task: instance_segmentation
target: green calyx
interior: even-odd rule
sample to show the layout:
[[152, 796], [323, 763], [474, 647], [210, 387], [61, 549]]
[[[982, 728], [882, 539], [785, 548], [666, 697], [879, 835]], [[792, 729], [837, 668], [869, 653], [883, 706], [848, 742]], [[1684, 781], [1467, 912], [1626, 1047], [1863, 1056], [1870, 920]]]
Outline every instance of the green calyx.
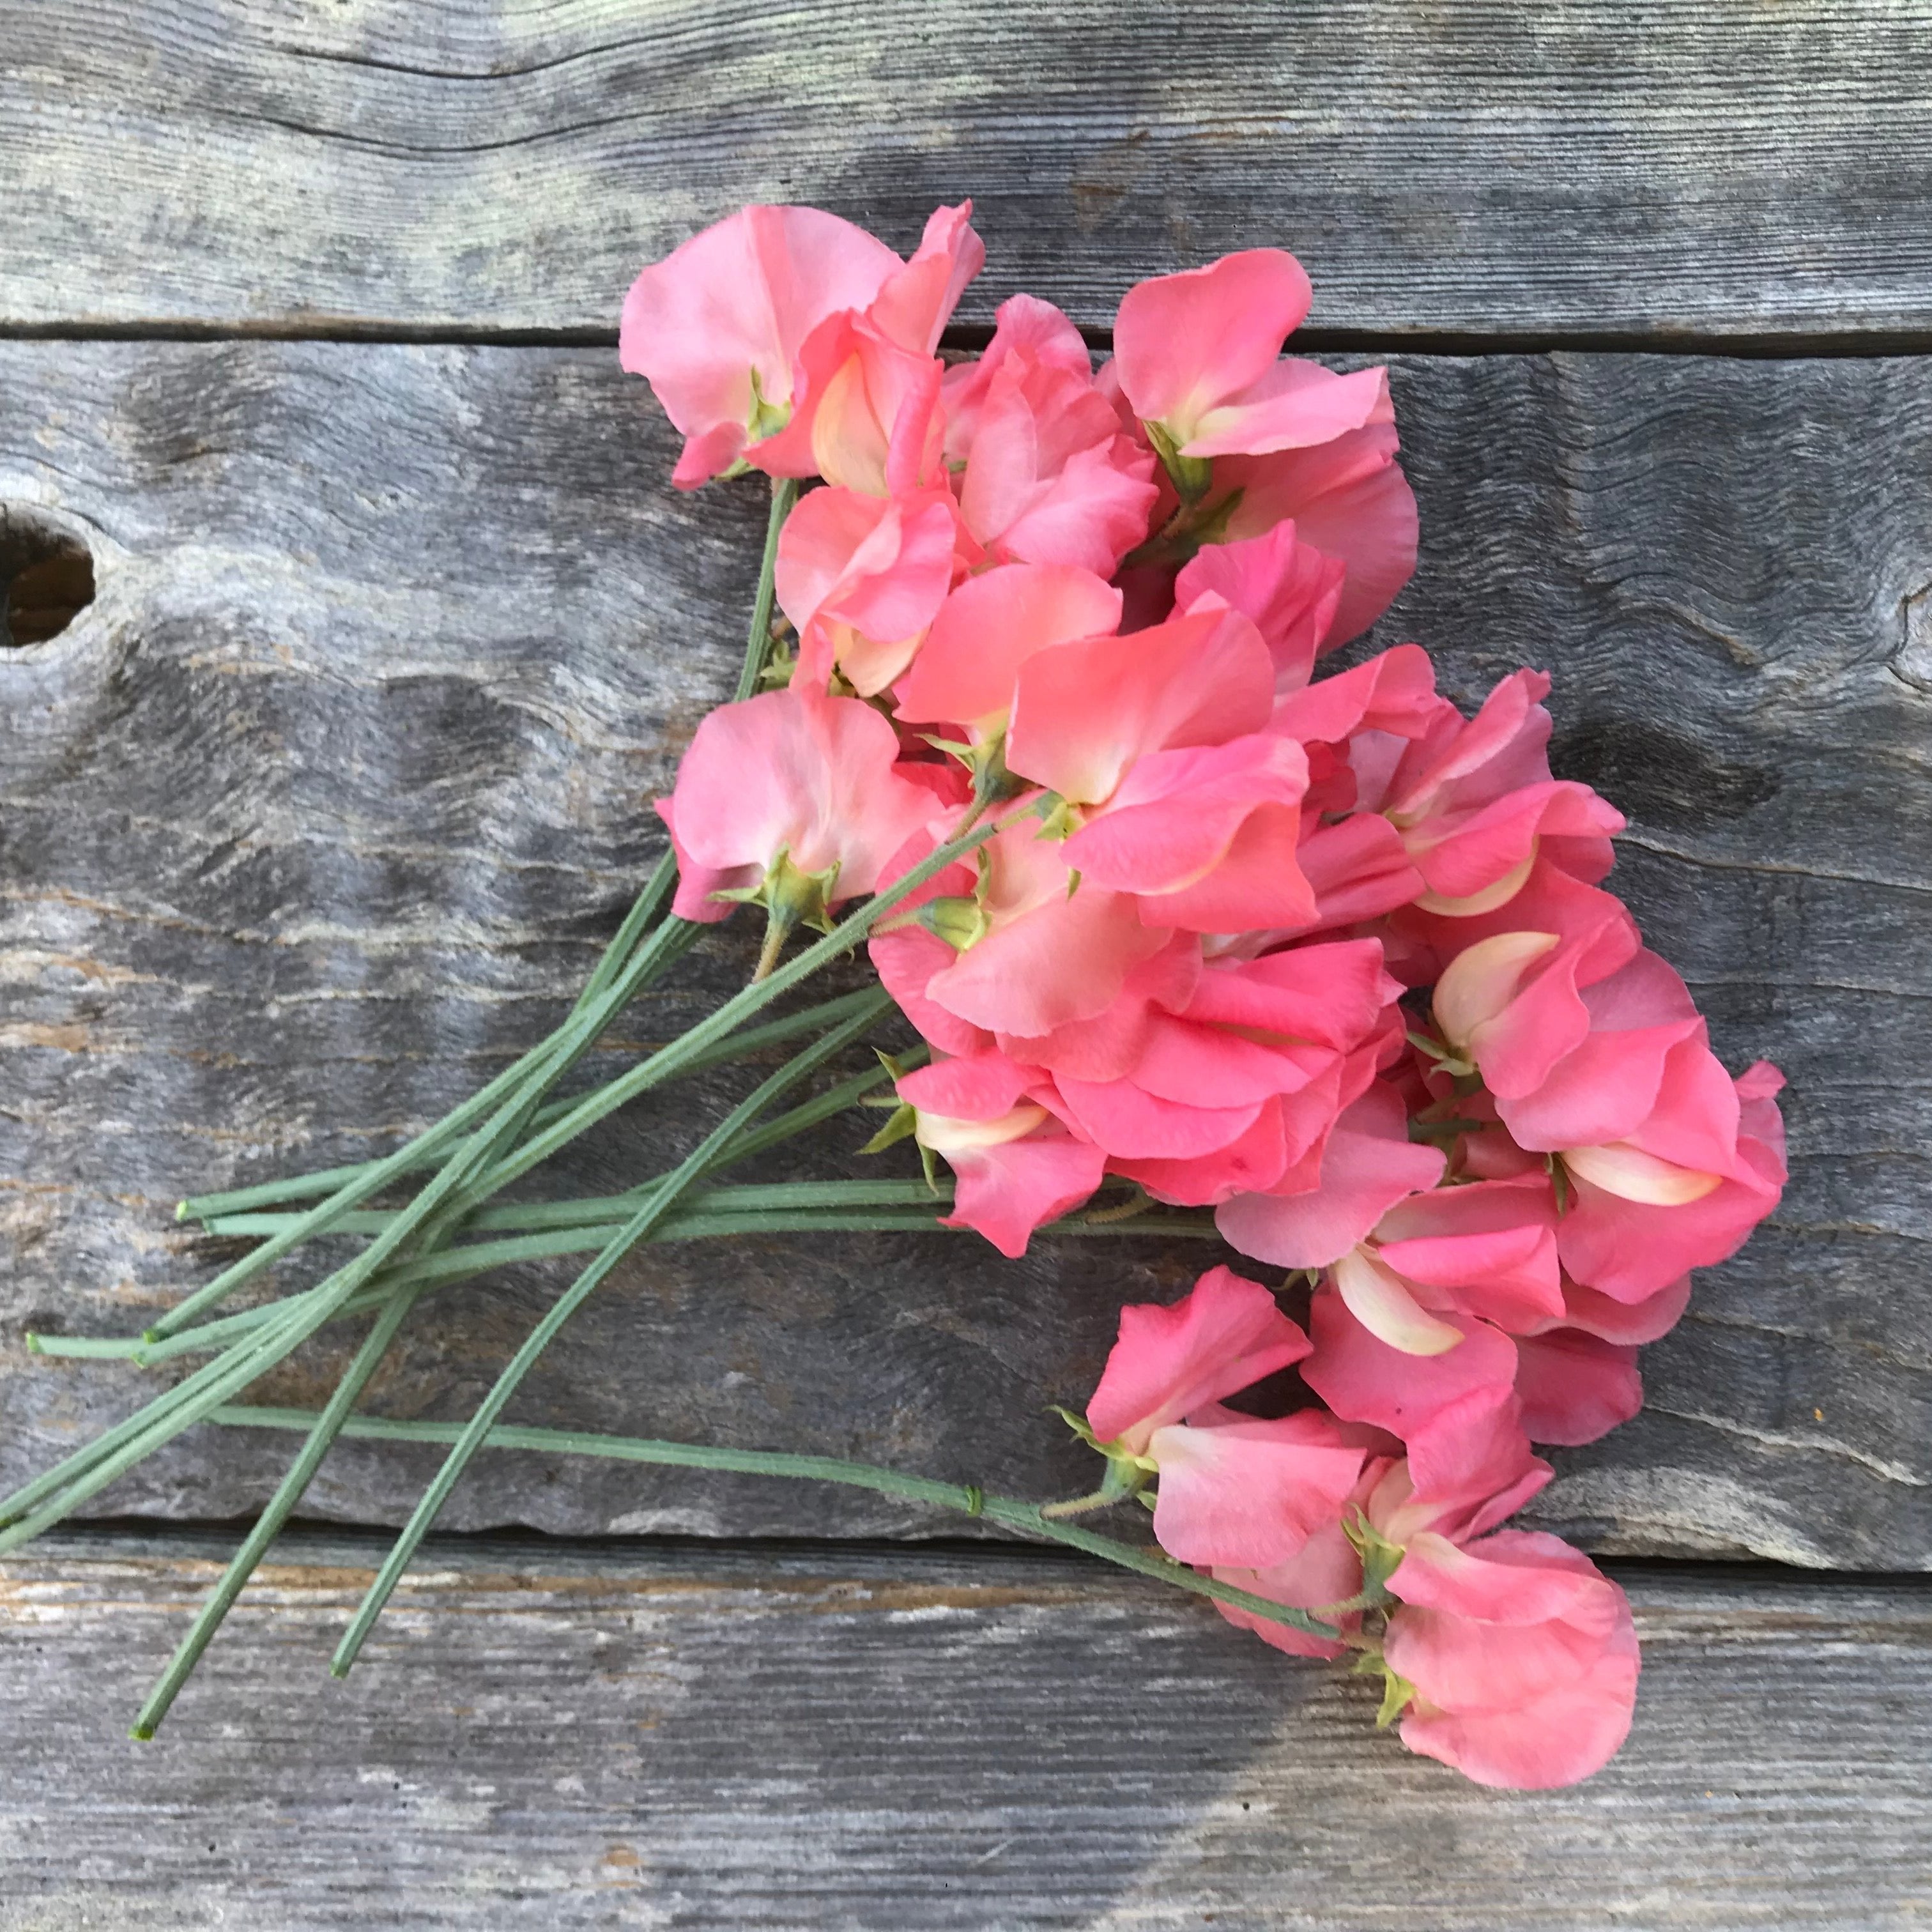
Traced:
[[1213, 464], [1210, 458], [1185, 456], [1165, 426], [1155, 422], [1142, 424], [1185, 508], [1191, 510], [1202, 502], [1212, 484]]
[[1368, 1604], [1375, 1604], [1386, 1597], [1388, 1580], [1402, 1560], [1404, 1549], [1382, 1536], [1359, 1512], [1342, 1524], [1345, 1533], [1360, 1558], [1364, 1573], [1361, 1596]]
[[766, 932], [754, 979], [760, 981], [770, 975], [790, 934], [802, 925], [827, 934], [834, 929], [828, 906], [840, 868], [837, 862], [818, 872], [806, 872], [795, 865], [787, 848], [781, 848], [756, 887], [721, 890], [711, 896], [718, 901], [764, 905], [767, 914]]

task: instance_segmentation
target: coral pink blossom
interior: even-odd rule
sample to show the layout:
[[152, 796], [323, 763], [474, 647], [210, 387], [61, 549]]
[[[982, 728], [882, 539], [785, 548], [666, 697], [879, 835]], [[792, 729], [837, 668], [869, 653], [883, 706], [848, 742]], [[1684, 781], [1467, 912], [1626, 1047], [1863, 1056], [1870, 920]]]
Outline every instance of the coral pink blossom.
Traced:
[[1255, 1258], [1292, 1268], [1324, 1268], [1349, 1252], [1397, 1201], [1434, 1184], [1443, 1172], [1445, 1158], [1440, 1150], [1408, 1142], [1406, 1112], [1399, 1093], [1377, 1082], [1341, 1115], [1325, 1143], [1318, 1176], [1293, 1191], [1279, 1189], [1238, 1195], [1216, 1210], [1216, 1226], [1231, 1244]]
[[[1300, 540], [1341, 561], [1346, 573], [1327, 646], [1335, 648], [1358, 636], [1381, 616], [1414, 572], [1419, 524], [1414, 495], [1396, 458], [1399, 445], [1390, 412], [1390, 420], [1377, 421], [1317, 446], [1257, 456], [1223, 456], [1215, 460], [1213, 486], [1202, 506], [1203, 520], [1222, 525], [1226, 541], [1238, 542], [1262, 536], [1286, 520], [1293, 520]], [[1165, 495], [1154, 514], [1158, 523], [1168, 501]]]
[[811, 208], [750, 206], [702, 232], [638, 275], [625, 301], [619, 346], [622, 367], [646, 378], [686, 443], [672, 480], [680, 488], [692, 488], [729, 467], [790, 413], [795, 361], [806, 338], [829, 316], [868, 305], [902, 263], [892, 251], [863, 230], [830, 214]]
[[940, 964], [920, 990], [922, 998], [976, 1028], [1004, 1034], [1036, 1036], [1104, 1013], [1118, 997], [1132, 968], [1167, 945], [1169, 934], [1144, 924], [1134, 897], [1076, 880], [1055, 842], [1039, 838], [1036, 824], [1023, 818], [1004, 829], [980, 851], [984, 865], [976, 903], [981, 930], [949, 962]]
[[1139, 1181], [1163, 1201], [1210, 1205], [1242, 1189], [1272, 1184], [1316, 1149], [1370, 1078], [1396, 987], [1382, 971], [1374, 941], [1349, 941], [1204, 965], [1198, 945], [1179, 936], [1130, 971], [1116, 1000], [1099, 1017], [1036, 1038], [1000, 1035], [1007, 1051], [1052, 1072], [1054, 1086], [1040, 1096], [1062, 1117], [1106, 1150], [1113, 1171]]
[[1153, 1528], [1161, 1547], [1178, 1561], [1201, 1565], [1232, 1564], [1262, 1569], [1290, 1560], [1321, 1529], [1336, 1520], [1360, 1472], [1364, 1453], [1360, 1445], [1348, 1442], [1333, 1418], [1315, 1409], [1268, 1420], [1212, 1407], [1191, 1412], [1186, 1424], [1167, 1424], [1151, 1432], [1145, 1453], [1160, 1475]]
[[793, 409], [786, 425], [750, 452], [749, 459], [774, 476], [822, 476], [830, 483], [876, 495], [902, 494], [939, 481], [944, 468], [943, 368], [933, 352], [959, 294], [985, 259], [983, 246], [969, 224], [970, 203], [936, 210], [914, 260], [889, 275], [866, 308], [830, 314], [799, 344]]
[[1786, 1176], [1783, 1124], [1774, 1096], [1784, 1083], [1780, 1073], [1760, 1061], [1735, 1082], [1740, 1114], [1734, 1158], [1708, 1189], [1690, 1171], [1647, 1157], [1604, 1159], [1585, 1166], [1575, 1150], [1562, 1156], [1573, 1194], [1558, 1228], [1558, 1249], [1564, 1265], [1577, 1280], [1618, 1301], [1640, 1302], [1664, 1289], [1689, 1269], [1726, 1260], [1778, 1203]]
[[[1360, 1592], [1363, 1580], [1360, 1558], [1337, 1517], [1318, 1528], [1291, 1558], [1262, 1568], [1222, 1565], [1211, 1566], [1210, 1574], [1217, 1580], [1294, 1608], [1320, 1614], [1326, 1606], [1345, 1602]], [[1346, 1646], [1233, 1605], [1217, 1603], [1221, 1615], [1236, 1627], [1251, 1631], [1273, 1647], [1288, 1654], [1335, 1660], [1348, 1654]], [[1359, 1622], [1359, 1616], [1343, 1616], [1344, 1624]]]
[[1073, 564], [1110, 577], [1126, 553], [1144, 538], [1157, 491], [1151, 479], [1154, 458], [1122, 431], [1113, 407], [1094, 387], [1085, 346], [1065, 316], [1046, 304], [1018, 296], [1002, 306], [994, 339], [981, 358], [947, 372], [941, 393], [947, 413], [945, 456], [956, 476], [962, 517], [974, 536], [994, 559]]
[[1426, 910], [1473, 914], [1490, 911], [1515, 896], [1541, 847], [1557, 864], [1587, 881], [1600, 878], [1610, 867], [1610, 837], [1623, 829], [1624, 818], [1587, 786], [1550, 778], [1545, 753], [1552, 722], [1540, 701], [1550, 686], [1545, 674], [1524, 670], [1501, 682], [1473, 720], [1465, 721], [1446, 701], [1432, 730], [1406, 751], [1380, 799], [1370, 800], [1396, 825], [1429, 890], [1420, 903]]
[[1174, 1304], [1131, 1304], [1121, 1308], [1117, 1340], [1085, 1412], [1096, 1442], [1136, 1456], [1144, 1454], [1155, 1432], [1300, 1359], [1308, 1352], [1308, 1337], [1278, 1308], [1272, 1293], [1260, 1285], [1220, 1266], [1204, 1273], [1186, 1295]]
[[1288, 519], [1262, 536], [1236, 543], [1204, 545], [1180, 572], [1174, 586], [1174, 610], [1184, 615], [1207, 608], [1210, 598], [1240, 611], [1256, 624], [1274, 661], [1278, 688], [1294, 690], [1307, 684], [1315, 661], [1335, 622], [1346, 574], [1345, 565], [1298, 538], [1294, 522]]
[[950, 590], [954, 572], [956, 521], [952, 502], [943, 489], [891, 500], [832, 487], [813, 491], [799, 502], [784, 524], [776, 555], [776, 600], [800, 635], [795, 681], [823, 690], [836, 664], [860, 694], [869, 697], [886, 688], [909, 664]]
[[1312, 1298], [1310, 1321], [1313, 1350], [1303, 1370], [1304, 1379], [1337, 1415], [1389, 1430], [1406, 1440], [1473, 1391], [1508, 1392], [1514, 1389], [1517, 1364], [1516, 1344], [1492, 1325], [1471, 1317], [1449, 1313], [1441, 1318], [1462, 1338], [1447, 1351], [1424, 1355], [1397, 1349], [1382, 1340], [1360, 1322], [1332, 1285], [1324, 1285]]
[[704, 718], [680, 764], [674, 794], [657, 807], [671, 832], [680, 860], [680, 883], [673, 909], [678, 916], [706, 922], [725, 918], [731, 907], [714, 894], [756, 888], [782, 855], [802, 874], [827, 875], [823, 896], [828, 904], [872, 892], [884, 865], [934, 814], [932, 794], [894, 771], [899, 746], [890, 724], [865, 703], [804, 691], [782, 691], [720, 707]]
[[1422, 1532], [1432, 1532], [1462, 1542], [1493, 1528], [1538, 1494], [1554, 1474], [1550, 1464], [1532, 1454], [1518, 1394], [1504, 1384], [1472, 1387], [1408, 1430], [1404, 1456], [1381, 1473], [1364, 1502], [1364, 1514], [1379, 1535], [1400, 1548]]
[[903, 1077], [897, 1084], [899, 1097], [915, 1108], [918, 1142], [944, 1158], [956, 1177], [954, 1210], [943, 1225], [976, 1229], [1010, 1258], [1024, 1255], [1032, 1232], [1088, 1198], [1102, 1179], [1105, 1158], [1100, 1150], [1072, 1136], [1042, 1108], [1027, 1100], [1028, 1071], [996, 1053], [936, 1062]]
[[1388, 1585], [1402, 1604], [1391, 1616], [1384, 1642], [1388, 1666], [1414, 1687], [1414, 1699], [1401, 1724], [1403, 1742], [1411, 1750], [1438, 1758], [1479, 1783], [1510, 1789], [1546, 1789], [1576, 1783], [1603, 1767], [1625, 1738], [1634, 1708], [1639, 1657], [1624, 1594], [1585, 1556], [1552, 1535], [1502, 1530], [1464, 1548], [1431, 1532], [1412, 1539]]
[[1309, 362], [1277, 360], [1284, 340], [1306, 316], [1312, 296], [1306, 275], [1291, 254], [1262, 248], [1228, 256], [1206, 268], [1139, 283], [1122, 298], [1115, 322], [1115, 370], [1120, 388], [1138, 418], [1156, 427], [1180, 454], [1191, 458], [1272, 452], [1327, 442], [1387, 412], [1386, 371], [1377, 368], [1341, 376]]
[[942, 606], [916, 658], [898, 685], [894, 694], [896, 713], [902, 722], [962, 728], [976, 744], [997, 737], [1005, 728], [1019, 670], [1029, 658], [1053, 646], [1112, 633], [1120, 620], [1121, 594], [1091, 571], [1076, 566], [1012, 564], [988, 570], [960, 584]]

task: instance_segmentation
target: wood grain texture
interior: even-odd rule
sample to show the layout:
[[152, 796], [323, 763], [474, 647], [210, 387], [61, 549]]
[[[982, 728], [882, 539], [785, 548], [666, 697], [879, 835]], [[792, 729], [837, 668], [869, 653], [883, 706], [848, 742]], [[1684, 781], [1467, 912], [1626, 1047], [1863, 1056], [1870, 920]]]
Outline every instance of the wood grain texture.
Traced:
[[369, 1542], [298, 1538], [245, 1599], [157, 1742], [128, 1745], [125, 1718], [216, 1567], [203, 1544], [66, 1538], [0, 1567], [0, 1731], [32, 1747], [0, 1789], [0, 1925], [11, 1932], [203, 1928], [236, 1917], [290, 1932], [328, 1928], [759, 1928], [758, 1932], [1220, 1927], [1280, 1932], [1584, 1932], [1584, 1928], [1905, 1928], [1932, 1917], [1932, 1598], [1924, 1585], [1625, 1570], [1646, 1654], [1636, 1725], [1622, 1756], [1586, 1786], [1549, 1795], [1486, 1792], [1376, 1733], [1366, 1685], [1275, 1654], [1194, 1602], [1046, 1555], [434, 1545], [347, 1682], [331, 1683], [322, 1663], [373, 1559]]
[[157, 0], [135, 8], [116, 0], [0, 3], [0, 323], [56, 331], [74, 325], [441, 334], [614, 329], [622, 292], [640, 264], [747, 200], [828, 205], [908, 248], [933, 205], [974, 196], [993, 249], [993, 269], [964, 313], [983, 322], [1000, 295], [1023, 286], [1102, 328], [1128, 280], [1265, 242], [1295, 248], [1314, 272], [1322, 328], [1642, 338], [1922, 334], [1932, 325], [1932, 154], [1924, 0], [1784, 0], [1774, 8], [1594, 0], [1323, 0], [1292, 11], [1257, 0], [1194, 8], [1102, 0], [1018, 9], [992, 0], [809, 0], [776, 11], [753, 0]]
[[[133, 1405], [145, 1381], [121, 1366], [26, 1358], [23, 1328], [125, 1333], [208, 1274], [218, 1256], [167, 1218], [181, 1192], [362, 1155], [435, 1115], [556, 1018], [656, 847], [644, 800], [730, 674], [762, 514], [754, 488], [674, 496], [665, 428], [604, 351], [269, 345], [0, 344], [0, 503], [86, 542], [100, 592], [66, 632], [0, 657], [0, 1233], [5, 1241], [0, 1480], [13, 1481]], [[1523, 661], [1556, 674], [1558, 770], [1598, 782], [1633, 815], [1618, 878], [1657, 946], [1688, 973], [1730, 1064], [1768, 1054], [1790, 1073], [1795, 1178], [1783, 1208], [1737, 1262], [1704, 1275], [1689, 1321], [1648, 1357], [1651, 1408], [1598, 1447], [1565, 1456], [1540, 1517], [1602, 1549], [1907, 1570], [1932, 1565], [1932, 1307], [1928, 1307], [1932, 685], [1922, 617], [1932, 578], [1932, 368], [1916, 362], [1565, 356], [1400, 362], [1397, 400], [1424, 516], [1424, 566], [1384, 632], [1428, 641], [1462, 698]], [[957, 1237], [658, 1250], [602, 1290], [525, 1387], [514, 1419], [856, 1456], [1034, 1496], [1083, 1486], [1086, 1470], [1045, 1408], [1090, 1388], [1122, 1299], [1172, 1298], [1207, 1257], [1182, 1245], [1046, 1248], [1016, 1265]], [[514, 1459], [472, 1474], [452, 1504], [450, 1526], [855, 1534], [929, 1532], [932, 1522], [883, 1498]], [[533, 1268], [426, 1308], [376, 1392], [391, 1413], [464, 1414], [561, 1282]], [[224, 1517], [260, 1502], [288, 1445], [194, 1436], [100, 1498], [110, 1510]], [[337, 1520], [395, 1520], [428, 1474], [422, 1452], [356, 1446], [331, 1459], [312, 1506]], [[687, 1143], [683, 1100], [586, 1141], [555, 1185], [595, 1192], [631, 1184]], [[625, 1048], [662, 1036], [742, 968], [722, 940], [620, 1029]], [[311, 1403], [335, 1357], [323, 1351], [262, 1386], [258, 1399]], [[823, 1172], [848, 1168], [862, 1126], [807, 1154]]]

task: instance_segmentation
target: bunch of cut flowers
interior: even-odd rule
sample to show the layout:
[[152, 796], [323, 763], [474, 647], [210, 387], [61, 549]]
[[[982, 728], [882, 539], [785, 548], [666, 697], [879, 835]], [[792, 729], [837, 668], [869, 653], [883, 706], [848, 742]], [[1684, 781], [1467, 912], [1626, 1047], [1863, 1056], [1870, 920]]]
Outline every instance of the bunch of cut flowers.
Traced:
[[[1623, 1592], [1557, 1537], [1502, 1526], [1551, 1478], [1535, 1446], [1590, 1442], [1640, 1407], [1636, 1353], [1683, 1312], [1691, 1270], [1726, 1258], [1777, 1202], [1785, 1176], [1775, 1069], [1725, 1071], [1684, 986], [1604, 885], [1622, 818], [1600, 796], [1549, 770], [1546, 676], [1520, 670], [1466, 716], [1409, 642], [1323, 675], [1321, 659], [1372, 625], [1414, 568], [1417, 530], [1384, 370], [1341, 373], [1281, 352], [1311, 299], [1292, 256], [1257, 248], [1129, 291], [1103, 368], [1059, 310], [1016, 295], [976, 360], [943, 358], [940, 334], [985, 254], [966, 206], [938, 210], [909, 261], [844, 220], [808, 208], [746, 208], [644, 272], [625, 303], [620, 350], [684, 436], [677, 488], [758, 472], [771, 481], [770, 528], [736, 693], [700, 724], [660, 812], [671, 843], [563, 1024], [460, 1107], [382, 1160], [190, 1200], [183, 1215], [258, 1244], [137, 1338], [37, 1337], [45, 1351], [200, 1363], [140, 1411], [0, 1504], [0, 1549], [32, 1538], [194, 1424], [286, 1429], [301, 1438], [285, 1479], [192, 1624], [135, 1726], [149, 1736], [339, 1435], [440, 1442], [448, 1453], [343, 1636], [333, 1667], [345, 1673], [448, 1493], [478, 1450], [503, 1445], [866, 1486], [1067, 1544], [1201, 1594], [1276, 1648], [1378, 1676], [1403, 1742], [1493, 1786], [1554, 1786], [1599, 1768], [1627, 1732], [1639, 1661]], [[1014, 1258], [1034, 1239], [1192, 1234], [1235, 1252], [1174, 1306], [1127, 1306], [1099, 1387], [1065, 1418], [1100, 1460], [1091, 1493], [1042, 1504], [866, 1464], [506, 1424], [518, 1383], [573, 1312], [638, 1244], [865, 1228], [962, 1230]], [[464, 1425], [388, 1421], [356, 1414], [360, 1396], [418, 1302], [511, 1262], [589, 1255]], [[667, 1172], [594, 1201], [496, 1199], [610, 1112], [708, 1066], [787, 1053]], [[749, 982], [688, 1031], [588, 1092], [556, 1093], [620, 1012], [716, 921], [763, 920]], [[758, 1184], [722, 1177], [769, 1148], [883, 1104], [872, 1179]], [[368, 1324], [327, 1404], [310, 1413], [236, 1400], [328, 1324]], [[364, 1237], [352, 1260], [239, 1307], [230, 1298], [320, 1237]], [[803, 1004], [794, 989], [864, 948], [877, 983]], [[836, 1063], [888, 1021], [922, 1042], [838, 1078]], [[1274, 1414], [1244, 1392], [1292, 1367], [1299, 1406]], [[1102, 1534], [1090, 1520], [1126, 1505], [1154, 1536]]]

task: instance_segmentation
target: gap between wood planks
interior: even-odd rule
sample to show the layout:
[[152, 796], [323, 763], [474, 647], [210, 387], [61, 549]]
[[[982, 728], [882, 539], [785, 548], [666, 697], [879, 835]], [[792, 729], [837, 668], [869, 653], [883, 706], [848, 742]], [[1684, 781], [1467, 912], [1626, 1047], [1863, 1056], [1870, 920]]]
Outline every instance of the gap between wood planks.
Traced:
[[[1310, 327], [1296, 331], [1286, 345], [1295, 354], [1477, 357], [1582, 354], [1640, 354], [1724, 360], [1870, 359], [1932, 354], [1932, 329], [1708, 335], [1693, 331], [1519, 332], [1350, 329]], [[546, 350], [617, 346], [616, 328], [480, 328], [322, 317], [307, 323], [165, 321], [111, 322], [0, 323], [0, 341], [212, 344], [230, 341], [318, 342], [354, 344]], [[967, 323], [948, 328], [941, 338], [940, 352], [964, 356], [980, 352], [992, 338], [992, 325]], [[1112, 331], [1082, 327], [1078, 332], [1090, 351], [1102, 357], [1112, 353]]]

